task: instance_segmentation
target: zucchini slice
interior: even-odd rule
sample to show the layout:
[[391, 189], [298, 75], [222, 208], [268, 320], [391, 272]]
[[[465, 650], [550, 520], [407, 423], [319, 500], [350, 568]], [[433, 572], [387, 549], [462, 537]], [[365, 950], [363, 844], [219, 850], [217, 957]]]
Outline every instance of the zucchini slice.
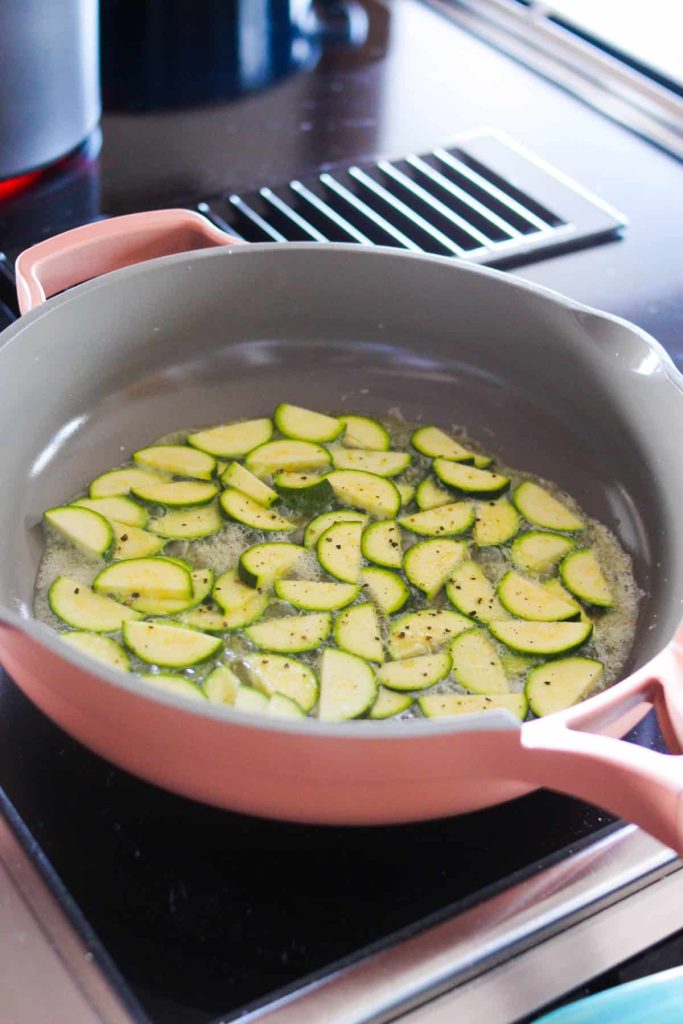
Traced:
[[410, 465], [411, 457], [409, 453], [397, 451], [376, 451], [342, 447], [331, 450], [333, 464], [337, 470], [358, 470], [368, 472], [383, 477], [393, 477], [399, 475]]
[[380, 663], [384, 661], [384, 651], [380, 625], [375, 607], [370, 602], [350, 607], [343, 611], [337, 616], [334, 627], [334, 641], [339, 648], [366, 660]]
[[383, 568], [365, 568], [361, 573], [361, 585], [363, 589], [385, 615], [389, 615], [402, 609], [411, 595], [410, 589], [402, 578], [395, 573]]
[[111, 638], [91, 632], [81, 631], [75, 631], [61, 634], [61, 638], [71, 646], [113, 668], [119, 669], [126, 672], [130, 670], [130, 662], [128, 656], [120, 644]]
[[411, 443], [420, 453], [433, 458], [443, 458], [459, 462], [470, 462], [474, 460], [475, 454], [460, 444], [439, 428], [432, 426], [427, 426], [418, 429], [411, 435]]
[[575, 548], [575, 542], [570, 538], [564, 535], [551, 532], [537, 531], [528, 531], [516, 538], [511, 546], [510, 553], [513, 564], [518, 568], [524, 571], [539, 573], [549, 572], [567, 553]]
[[517, 508], [527, 521], [535, 525], [551, 530], [571, 532], [582, 530], [584, 526], [582, 519], [572, 510], [552, 495], [544, 488], [532, 481], [525, 481], [516, 488], [513, 494], [513, 501]]
[[100, 498], [82, 498], [71, 503], [71, 507], [82, 507], [98, 513], [110, 522], [114, 521], [128, 525], [144, 528], [148, 522], [149, 514], [146, 509], [129, 498], [124, 496], [113, 496]]
[[242, 553], [239, 560], [238, 569], [239, 577], [247, 586], [264, 590], [270, 588], [275, 580], [290, 571], [307, 552], [306, 548], [299, 545], [286, 542], [267, 542], [252, 546]]
[[551, 592], [538, 583], [528, 579], [511, 570], [502, 577], [497, 588], [497, 595], [504, 608], [518, 619], [543, 622], [562, 621], [578, 617], [580, 609], [573, 600], [568, 600]]
[[97, 594], [88, 586], [64, 576], [60, 576], [50, 586], [48, 594], [49, 605], [53, 613], [66, 624], [80, 630], [101, 633], [117, 632], [124, 621], [142, 618], [138, 612], [109, 598]]
[[510, 619], [488, 623], [488, 627], [493, 636], [507, 647], [516, 652], [540, 656], [549, 656], [573, 652], [588, 639], [592, 631], [592, 624], [588, 622], [534, 622]]
[[226, 490], [221, 493], [219, 500], [221, 508], [226, 517], [258, 530], [267, 531], [288, 532], [297, 529], [296, 525], [278, 514], [258, 503], [238, 490]]
[[284, 439], [269, 442], [251, 451], [245, 461], [246, 468], [260, 478], [272, 475], [280, 471], [300, 472], [316, 470], [327, 470], [331, 462], [330, 454], [326, 449], [312, 442]]
[[[236, 612], [224, 612], [215, 602], [209, 602], [196, 605], [179, 615], [180, 620], [187, 626], [207, 632], [225, 632], [238, 627], [235, 624], [235, 617], [240, 618], [238, 626], [242, 624], [240, 613]], [[256, 618], [260, 616], [265, 607], [265, 601], [262, 607], [257, 604], [258, 612]], [[240, 609], [241, 615], [246, 614]]]
[[434, 599], [451, 575], [456, 566], [467, 557], [467, 544], [443, 538], [434, 538], [419, 542], [408, 549], [403, 560], [403, 569], [408, 580], [425, 593], [429, 602]]
[[241, 681], [228, 665], [220, 664], [204, 679], [203, 684], [204, 693], [207, 699], [215, 703], [234, 704], [236, 693], [241, 685]]
[[162, 599], [189, 600], [193, 594], [193, 586], [190, 572], [184, 566], [163, 557], [147, 557], [116, 562], [102, 570], [95, 578], [92, 585], [96, 593], [125, 598], [149, 597]]
[[127, 467], [107, 472], [94, 479], [89, 486], [89, 498], [97, 498], [128, 495], [134, 485], [159, 482], [167, 482], [170, 478], [163, 474], [154, 473], [135, 467]]
[[361, 470], [335, 470], [327, 476], [338, 501], [381, 518], [394, 518], [401, 505], [400, 495], [395, 485], [389, 479]]
[[317, 543], [316, 549], [319, 562], [326, 571], [340, 580], [347, 583], [358, 583], [361, 569], [361, 538], [363, 527], [361, 523], [355, 522], [340, 522], [331, 526], [322, 534]]
[[480, 504], [476, 508], [476, 519], [473, 534], [474, 541], [478, 547], [498, 546], [506, 543], [518, 533], [521, 520], [517, 510], [508, 500], [504, 499], [499, 501], [492, 501]]
[[418, 485], [416, 493], [416, 500], [418, 507], [421, 511], [429, 510], [452, 502], [452, 497], [450, 493], [438, 486], [437, 482], [429, 476]]
[[396, 487], [399, 492], [401, 500], [401, 507], [409, 505], [415, 497], [416, 490], [415, 486], [403, 481], [394, 481]]
[[319, 611], [330, 611], [342, 608], [353, 602], [360, 592], [360, 586], [350, 583], [332, 583], [316, 581], [298, 580], [276, 580], [274, 586], [276, 596], [302, 610]]
[[374, 672], [369, 664], [355, 655], [332, 648], [327, 648], [323, 653], [321, 661], [319, 719], [326, 721], [343, 721], [358, 718], [369, 712], [377, 696], [377, 684]]
[[388, 649], [392, 658], [396, 660], [415, 657], [437, 651], [443, 647], [464, 631], [472, 628], [472, 621], [459, 614], [447, 609], [424, 609], [417, 612], [406, 614], [391, 623]]
[[276, 428], [285, 436], [297, 440], [317, 442], [329, 442], [334, 440], [344, 431], [344, 424], [337, 419], [302, 407], [281, 402], [276, 408], [273, 417]]
[[368, 716], [370, 719], [381, 720], [396, 716], [408, 710], [413, 703], [413, 698], [411, 694], [407, 694], [391, 690], [380, 685], [378, 688], [378, 694]]
[[306, 718], [306, 713], [297, 702], [281, 693], [277, 692], [269, 698], [267, 710], [267, 715], [283, 718]]
[[345, 429], [341, 438], [342, 444], [348, 447], [378, 451], [387, 451], [391, 445], [391, 439], [387, 430], [378, 422], [370, 418], [357, 415], [339, 416], [339, 421]]
[[231, 462], [225, 469], [220, 477], [223, 485], [239, 491], [258, 503], [269, 508], [279, 500], [279, 495], [250, 471], [236, 462]]
[[520, 693], [490, 695], [471, 695], [449, 694], [427, 695], [418, 699], [419, 706], [424, 715], [429, 718], [449, 717], [454, 715], [467, 714], [503, 709], [509, 711], [520, 720], [524, 720], [528, 712], [528, 705], [526, 697]]
[[329, 482], [325, 476], [318, 476], [309, 472], [297, 473], [284, 471], [276, 474], [272, 480], [277, 493], [288, 507], [309, 516], [315, 515], [334, 501], [334, 492]]
[[604, 608], [611, 608], [614, 602], [609, 587], [594, 553], [591, 549], [583, 548], [566, 555], [560, 566], [560, 576], [567, 589], [578, 598], [591, 605]]
[[338, 522], [358, 522], [363, 524], [367, 522], [368, 516], [358, 511], [351, 509], [341, 509], [324, 513], [311, 520], [307, 526], [304, 535], [304, 545], [308, 548], [315, 547], [320, 536], [332, 525]]
[[222, 425], [190, 434], [187, 438], [188, 444], [215, 457], [224, 459], [242, 457], [257, 447], [264, 444], [271, 438], [273, 431], [273, 426], [270, 419], [263, 418], [226, 425]]
[[325, 641], [331, 631], [332, 619], [328, 612], [301, 616], [293, 615], [265, 620], [246, 629], [245, 633], [252, 642], [261, 649], [283, 653], [299, 653], [317, 648]]
[[401, 569], [403, 562], [402, 544], [400, 528], [395, 520], [381, 520], [373, 523], [366, 527], [362, 534], [361, 543], [361, 551], [365, 559], [383, 567]]
[[279, 692], [294, 701], [305, 712], [311, 711], [318, 699], [318, 683], [312, 668], [300, 661], [291, 657], [269, 653], [265, 655], [250, 655], [245, 665], [252, 685], [269, 696]]
[[195, 682], [183, 676], [170, 673], [143, 673], [138, 676], [145, 682], [152, 684], [158, 688], [177, 695], [195, 700], [205, 700], [205, 695], [201, 687]]
[[441, 458], [436, 458], [433, 463], [433, 470], [437, 478], [448, 487], [462, 494], [474, 497], [487, 498], [498, 496], [508, 489], [511, 481], [509, 477], [497, 473]]
[[44, 513], [44, 519], [53, 530], [76, 546], [82, 553], [91, 558], [104, 558], [109, 555], [114, 544], [114, 533], [108, 520], [101, 515], [87, 508], [65, 506], [52, 508]]
[[399, 519], [399, 525], [414, 533], [425, 536], [445, 536], [459, 534], [467, 531], [472, 525], [474, 521], [474, 508], [466, 502], [457, 502], [413, 514]]
[[596, 686], [604, 673], [604, 666], [599, 660], [581, 657], [570, 657], [538, 666], [529, 671], [526, 682], [525, 691], [531, 710], [538, 716], [544, 716], [570, 707], [584, 699]]
[[478, 563], [468, 560], [457, 566], [446, 586], [447, 597], [457, 610], [468, 617], [484, 623], [508, 618], [507, 613], [496, 597], [495, 590]]
[[167, 483], [153, 483], [133, 486], [131, 490], [132, 494], [148, 504], [186, 508], [206, 505], [214, 499], [218, 493], [220, 487], [213, 483], [201, 481], [172, 481]]
[[254, 622], [261, 617], [269, 601], [265, 594], [242, 583], [238, 576], [238, 571], [235, 567], [223, 573], [216, 579], [212, 592], [212, 597], [223, 611], [227, 629], [241, 628]]
[[261, 714], [268, 713], [269, 699], [265, 694], [247, 685], [243, 685], [239, 687], [235, 696], [234, 707], [238, 710], [256, 714]]
[[460, 685], [471, 692], [479, 694], [500, 694], [509, 692], [508, 681], [499, 656], [494, 645], [482, 629], [472, 629], [463, 633], [452, 642], [450, 649], [452, 660], [452, 671], [455, 678]]
[[123, 624], [123, 635], [124, 641], [130, 650], [145, 662], [163, 667], [180, 668], [188, 667], [210, 659], [222, 645], [221, 639], [184, 626], [155, 622], [128, 621]]
[[148, 524], [148, 529], [162, 538], [173, 539], [193, 540], [210, 536], [220, 531], [223, 527], [224, 523], [219, 511], [217, 502], [213, 501], [206, 505], [195, 508], [176, 509], [168, 512], [158, 518], [152, 518]]
[[452, 663], [451, 656], [447, 651], [424, 655], [386, 663], [377, 670], [377, 676], [378, 682], [391, 689], [401, 691], [417, 691], [429, 688], [448, 676]]
[[210, 593], [214, 582], [214, 574], [212, 569], [199, 569], [191, 571], [192, 589], [191, 597], [185, 599], [159, 598], [143, 594], [137, 597], [131, 597], [129, 601], [131, 607], [147, 615], [164, 616], [173, 615], [193, 609], [203, 601]]
[[485, 454], [474, 453], [473, 465], [478, 469], [487, 469], [494, 461], [493, 457]]
[[112, 522], [111, 526], [115, 537], [115, 547], [112, 555], [113, 559], [121, 561], [136, 558], [153, 556], [159, 553], [165, 545], [165, 539], [154, 534], [133, 526]]
[[158, 445], [138, 450], [132, 456], [133, 460], [138, 466], [158, 472], [201, 480], [210, 481], [216, 472], [216, 460], [209, 454], [184, 445]]

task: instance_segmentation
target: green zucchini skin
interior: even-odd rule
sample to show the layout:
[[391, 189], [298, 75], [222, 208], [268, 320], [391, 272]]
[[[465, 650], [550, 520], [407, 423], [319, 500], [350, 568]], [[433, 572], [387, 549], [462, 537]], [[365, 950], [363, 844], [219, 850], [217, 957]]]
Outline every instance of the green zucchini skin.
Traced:
[[510, 487], [511, 479], [504, 475], [440, 458], [436, 458], [433, 463], [433, 469], [436, 476], [442, 484], [459, 494], [474, 498], [491, 498], [499, 496]]
[[592, 624], [588, 622], [535, 622], [523, 620], [511, 619], [487, 623], [492, 635], [511, 650], [521, 654], [552, 657], [573, 652], [582, 646], [589, 638], [592, 632]]
[[274, 476], [273, 483], [276, 493], [288, 507], [303, 515], [310, 516], [315, 516], [331, 505], [334, 500], [334, 492], [331, 485], [325, 476], [318, 476], [308, 473], [299, 474], [280, 472]]

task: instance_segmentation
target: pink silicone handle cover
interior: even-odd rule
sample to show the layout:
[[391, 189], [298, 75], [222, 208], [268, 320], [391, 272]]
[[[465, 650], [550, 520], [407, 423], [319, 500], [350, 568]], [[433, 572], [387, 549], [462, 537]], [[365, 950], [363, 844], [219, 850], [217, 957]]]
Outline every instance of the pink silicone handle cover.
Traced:
[[48, 297], [69, 287], [111, 271], [162, 256], [210, 247], [236, 244], [243, 241], [226, 234], [197, 212], [183, 209], [167, 209], [117, 217], [78, 227], [37, 244], [21, 253], [16, 262], [16, 276], [19, 307], [22, 314], [45, 302]]
[[[676, 637], [652, 662], [620, 684], [567, 711], [532, 723], [522, 730], [520, 776], [524, 779], [583, 799], [637, 824], [683, 855], [683, 685], [683, 628], [679, 628]], [[632, 725], [641, 718], [644, 704], [655, 708], [670, 754], [663, 754], [613, 737], [623, 733], [624, 724], [632, 716]]]

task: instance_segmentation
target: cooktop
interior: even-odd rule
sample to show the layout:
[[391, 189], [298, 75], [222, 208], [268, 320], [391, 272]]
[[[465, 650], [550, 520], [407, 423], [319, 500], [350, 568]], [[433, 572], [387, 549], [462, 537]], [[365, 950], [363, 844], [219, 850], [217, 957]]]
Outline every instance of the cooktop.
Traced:
[[[527, 70], [468, 35], [420, 0], [370, 0], [318, 5], [319, 20], [294, 18], [306, 5], [263, 3], [248, 32], [234, 30], [249, 4], [211, 5], [214, 25], [183, 21], [183, 4], [169, 3], [167, 10], [143, 0], [136, 6], [102, 3], [104, 115], [100, 131], [60, 165], [25, 181], [0, 186], [0, 327], [17, 315], [12, 293], [12, 261], [22, 248], [40, 239], [98, 217], [169, 205], [201, 206], [220, 223], [243, 215], [233, 197], [250, 202], [263, 186], [285, 186], [348, 166], [444, 150], [465, 134], [504, 134], [559, 169], [611, 215], [623, 211], [589, 247], [537, 252], [517, 273], [634, 320], [657, 336], [679, 360], [683, 356], [675, 242], [683, 227], [682, 204], [660, 202], [681, 188], [675, 162]], [[412, 826], [345, 829], [287, 825], [214, 810], [164, 792], [113, 767], [74, 742], [32, 707], [6, 675], [0, 675], [0, 792], [5, 812], [133, 1017], [148, 1024], [198, 1024], [231, 1019], [324, 977], [476, 905], [599, 841], [620, 826], [596, 809], [544, 791], [477, 814]], [[657, 749], [665, 749], [652, 715], [631, 738]], [[206, 41], [224, 31], [227, 51]], [[225, 6], [234, 8], [232, 21], [222, 20]]]

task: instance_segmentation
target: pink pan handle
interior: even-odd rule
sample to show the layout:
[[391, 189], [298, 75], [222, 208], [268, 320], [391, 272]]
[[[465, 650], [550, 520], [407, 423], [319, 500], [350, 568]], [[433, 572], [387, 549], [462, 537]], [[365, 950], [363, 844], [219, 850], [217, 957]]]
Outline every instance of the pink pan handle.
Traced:
[[[617, 686], [566, 712], [531, 723], [522, 730], [521, 756], [524, 780], [583, 799], [640, 826], [683, 856], [683, 671], [683, 631], [682, 627], [673, 642], [646, 667]], [[671, 754], [661, 754], [613, 737], [640, 718], [644, 703], [656, 708], [661, 728]]]
[[183, 209], [167, 209], [117, 217], [78, 227], [37, 244], [21, 253], [16, 262], [16, 276], [19, 307], [22, 314], [45, 302], [48, 297], [69, 287], [111, 271], [161, 256], [210, 247], [237, 244], [242, 240], [227, 235], [199, 213]]

